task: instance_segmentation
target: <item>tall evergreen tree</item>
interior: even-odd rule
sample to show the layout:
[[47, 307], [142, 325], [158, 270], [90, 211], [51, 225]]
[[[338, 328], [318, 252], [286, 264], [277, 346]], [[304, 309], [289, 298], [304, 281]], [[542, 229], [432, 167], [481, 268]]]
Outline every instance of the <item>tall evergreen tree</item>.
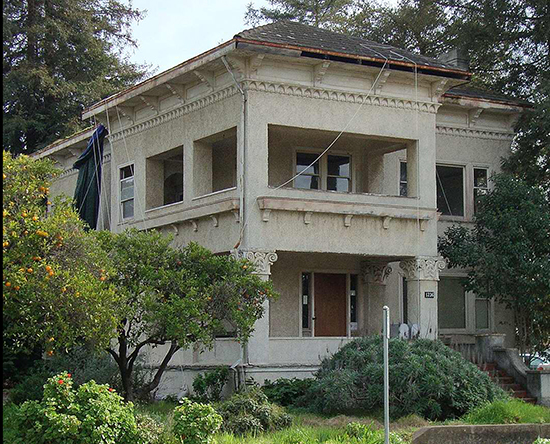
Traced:
[[70, 134], [86, 125], [80, 121], [80, 114], [84, 106], [88, 105], [142, 79], [146, 73], [148, 66], [131, 63], [123, 53], [124, 49], [135, 45], [129, 26], [143, 17], [142, 12], [119, 0], [5, 0], [3, 4], [3, 147], [15, 153], [30, 153], [59, 138]]

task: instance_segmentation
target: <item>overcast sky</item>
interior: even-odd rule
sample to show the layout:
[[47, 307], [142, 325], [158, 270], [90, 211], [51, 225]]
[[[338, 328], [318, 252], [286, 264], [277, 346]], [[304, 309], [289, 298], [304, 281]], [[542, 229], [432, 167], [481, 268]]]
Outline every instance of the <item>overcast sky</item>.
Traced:
[[[140, 63], [148, 63], [157, 68], [157, 74], [222, 43], [229, 40], [237, 33], [249, 27], [244, 22], [246, 7], [250, 0], [133, 0], [132, 5], [140, 10], [147, 9], [146, 18], [133, 27], [133, 35], [138, 43], [138, 47], [131, 55], [131, 60]], [[266, 6], [268, 0], [253, 0], [255, 7]]]

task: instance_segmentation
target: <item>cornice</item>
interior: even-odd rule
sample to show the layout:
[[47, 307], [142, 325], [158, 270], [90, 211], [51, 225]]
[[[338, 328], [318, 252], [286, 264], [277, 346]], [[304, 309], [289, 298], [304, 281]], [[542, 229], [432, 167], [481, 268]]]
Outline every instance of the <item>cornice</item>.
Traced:
[[507, 131], [499, 131], [483, 129], [465, 128], [464, 127], [440, 125], [436, 125], [436, 134], [460, 137], [467, 137], [511, 141], [513, 140], [515, 133]]
[[174, 107], [163, 113], [153, 116], [135, 124], [113, 133], [109, 136], [111, 142], [117, 141], [124, 137], [128, 137], [142, 132], [165, 123], [183, 116], [190, 113], [204, 108], [210, 105], [230, 97], [238, 93], [238, 90], [234, 84], [230, 86], [201, 97], [193, 101]]
[[409, 99], [403, 99], [374, 95], [369, 95], [365, 93], [355, 93], [323, 88], [281, 83], [261, 80], [243, 80], [244, 89], [299, 97], [309, 98], [342, 102], [363, 104], [374, 106], [388, 107], [434, 114], [436, 113], [441, 104], [437, 103], [417, 101]]

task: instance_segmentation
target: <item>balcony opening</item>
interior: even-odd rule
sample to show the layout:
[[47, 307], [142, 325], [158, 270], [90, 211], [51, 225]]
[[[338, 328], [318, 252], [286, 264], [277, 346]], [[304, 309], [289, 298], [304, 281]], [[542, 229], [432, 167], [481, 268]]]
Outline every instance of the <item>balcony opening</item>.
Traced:
[[183, 191], [184, 187], [183, 172], [183, 164], [184, 160], [183, 153], [183, 146], [181, 146], [146, 159], [146, 208], [151, 209], [183, 201]]
[[197, 197], [232, 188], [236, 186], [237, 164], [237, 131], [235, 127], [227, 130], [196, 141], [194, 143], [193, 157], [194, 189], [194, 196]]
[[[416, 142], [409, 140], [385, 138], [349, 133], [344, 133], [333, 143], [339, 133], [327, 131], [274, 125], [269, 125], [268, 130], [269, 157], [268, 162], [268, 184], [272, 187], [280, 186], [297, 174], [301, 174], [284, 187], [297, 189], [344, 193], [360, 193], [391, 195], [397, 196], [402, 195], [415, 196], [410, 185], [415, 185], [414, 174], [408, 173], [410, 177], [407, 182], [406, 174], [399, 170], [399, 158], [416, 157]], [[318, 160], [318, 156], [332, 143], [331, 149]], [[410, 188], [408, 195], [401, 191]]]

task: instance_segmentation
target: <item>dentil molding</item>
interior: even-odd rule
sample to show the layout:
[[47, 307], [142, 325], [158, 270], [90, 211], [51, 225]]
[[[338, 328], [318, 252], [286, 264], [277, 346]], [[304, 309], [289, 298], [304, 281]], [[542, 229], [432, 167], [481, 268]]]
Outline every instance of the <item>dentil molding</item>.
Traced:
[[478, 138], [509, 141], [512, 141], [516, 133], [505, 131], [495, 131], [460, 127], [450, 126], [436, 125], [436, 133], [439, 134], [453, 136]]

